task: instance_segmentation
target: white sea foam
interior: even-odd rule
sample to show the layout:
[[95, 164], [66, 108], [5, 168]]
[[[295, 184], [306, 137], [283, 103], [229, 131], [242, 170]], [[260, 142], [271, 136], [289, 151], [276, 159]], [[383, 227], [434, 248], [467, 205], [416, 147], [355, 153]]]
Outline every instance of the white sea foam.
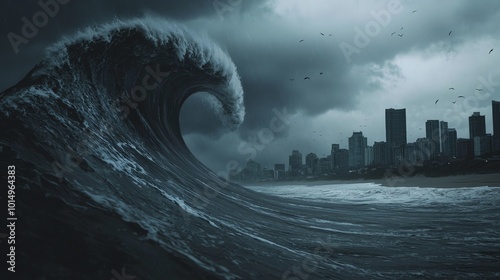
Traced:
[[283, 197], [302, 199], [332, 202], [369, 203], [408, 203], [412, 204], [441, 203], [492, 203], [500, 201], [500, 188], [489, 187], [453, 188], [431, 188], [409, 187], [385, 187], [378, 184], [370, 183], [359, 183], [357, 184], [339, 184], [310, 186], [302, 185], [264, 186], [249, 186], [250, 189], [260, 192]]

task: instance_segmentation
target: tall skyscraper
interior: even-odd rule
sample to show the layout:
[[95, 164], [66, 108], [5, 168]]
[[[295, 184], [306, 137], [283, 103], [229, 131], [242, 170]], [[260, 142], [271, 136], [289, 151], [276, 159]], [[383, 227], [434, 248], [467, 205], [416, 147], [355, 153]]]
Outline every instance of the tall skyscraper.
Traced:
[[335, 160], [336, 158], [336, 154], [340, 149], [340, 145], [338, 144], [332, 144], [331, 147], [331, 156], [332, 164], [332, 168], [336, 168], [334, 167], [338, 166], [338, 162], [337, 164]]
[[374, 161], [374, 150], [372, 146], [367, 146], [365, 149], [365, 161], [364, 165], [366, 166], [370, 166], [373, 165]]
[[302, 168], [302, 154], [297, 150], [293, 150], [292, 153], [293, 154], [289, 156], [289, 165], [290, 175], [292, 176], [298, 176]]
[[493, 150], [496, 152], [500, 152], [500, 101], [494, 101], [493, 99], [492, 104], [492, 108], [493, 128]]
[[459, 138], [461, 139], [457, 139], [457, 158], [471, 158], [474, 156], [473, 141], [474, 140], [466, 139]]
[[360, 168], [358, 167], [363, 167], [365, 163], [365, 149], [367, 146], [367, 138], [363, 136], [362, 132], [353, 132], [353, 135], [348, 139], [349, 143], [349, 166], [351, 167]]
[[436, 157], [440, 155], [444, 155], [449, 156], [450, 153], [447, 138], [448, 140], [448, 123], [443, 121], [435, 120], [426, 120], [426, 138], [431, 140], [431, 157]]
[[480, 114], [479, 112], [474, 112], [469, 118], [469, 139], [474, 141], [474, 137], [479, 136], [485, 136], [486, 134], [485, 116]]
[[315, 172], [316, 166], [318, 162], [318, 158], [316, 154], [312, 153], [310, 153], [306, 155], [306, 165], [308, 169], [308, 174]]
[[387, 164], [387, 146], [386, 142], [382, 142], [375, 142], [373, 146], [374, 160], [374, 165], [381, 167], [382, 166], [386, 166]]
[[[469, 118], [469, 129], [470, 139], [472, 143], [473, 154], [477, 156], [481, 155], [487, 151], [489, 152], [491, 151], [491, 138], [489, 141], [481, 138], [486, 137], [486, 131], [485, 116], [480, 114], [479, 112], [474, 112]], [[486, 147], [489, 143], [489, 151]]]
[[336, 168], [340, 171], [343, 172], [347, 171], [349, 166], [349, 151], [346, 149], [340, 149], [339, 151], [335, 153], [336, 158], [335, 161], [337, 164]]
[[431, 142], [430, 151], [430, 155], [433, 159], [439, 155], [440, 151], [441, 142], [440, 141], [440, 133], [439, 120], [427, 120], [426, 123], [426, 138], [430, 140]]
[[453, 157], [457, 157], [457, 133], [456, 129], [452, 128], [449, 128], [448, 131], [448, 144], [449, 156]]
[[440, 149], [441, 154], [445, 156], [449, 156], [450, 154], [449, 148], [448, 130], [448, 123], [443, 121], [440, 121], [439, 129]]
[[395, 163], [394, 154], [394, 147], [404, 145], [407, 143], [406, 118], [406, 109], [395, 109], [391, 108], [385, 110], [386, 137], [386, 141], [388, 150], [388, 163], [391, 164]]

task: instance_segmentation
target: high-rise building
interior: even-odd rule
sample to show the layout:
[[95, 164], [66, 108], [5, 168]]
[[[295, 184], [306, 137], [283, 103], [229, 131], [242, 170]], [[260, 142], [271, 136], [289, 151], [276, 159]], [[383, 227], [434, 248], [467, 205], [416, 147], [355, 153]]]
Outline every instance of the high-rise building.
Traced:
[[365, 149], [367, 146], [367, 138], [363, 136], [362, 132], [353, 132], [353, 135], [348, 139], [349, 143], [349, 167], [359, 168], [364, 166], [365, 160]]
[[332, 144], [331, 147], [331, 156], [332, 164], [332, 168], [334, 168], [338, 165], [337, 164], [335, 161], [335, 157], [336, 159], [335, 155], [340, 149], [340, 145], [338, 144]]
[[474, 112], [469, 118], [469, 139], [472, 140], [477, 136], [485, 136], [486, 134], [485, 116], [480, 114], [479, 112]]
[[448, 123], [443, 121], [440, 121], [439, 130], [440, 151], [441, 155], [448, 156], [450, 155], [448, 133]]
[[302, 169], [302, 154], [297, 150], [293, 150], [292, 153], [293, 154], [289, 156], [289, 166], [290, 176], [298, 176], [300, 173]]
[[348, 170], [349, 166], [349, 150], [345, 149], [339, 149], [339, 151], [335, 153], [336, 158], [335, 161], [337, 164], [336, 168], [341, 171], [345, 171]]
[[385, 116], [386, 140], [388, 151], [388, 164], [395, 164], [394, 153], [394, 148], [398, 146], [405, 145], [407, 142], [406, 119], [406, 109], [395, 109], [391, 108], [385, 110]]
[[496, 152], [500, 152], [500, 101], [494, 101], [493, 99], [492, 104], [492, 109], [493, 129], [493, 150]]
[[307, 154], [305, 159], [306, 161], [307, 173], [310, 174], [314, 173], [318, 162], [318, 157], [317, 155], [313, 153], [308, 153], [310, 154]]
[[474, 156], [473, 141], [469, 139], [463, 139], [461, 138], [457, 140], [457, 158], [471, 158]]
[[407, 143], [404, 147], [403, 153], [403, 157], [406, 163], [406, 165], [415, 165], [417, 161], [417, 157], [416, 146], [418, 146], [414, 143]]
[[365, 160], [364, 164], [365, 166], [369, 166], [373, 165], [374, 161], [374, 151], [373, 146], [367, 146], [365, 149]]
[[321, 174], [327, 174], [331, 172], [332, 168], [332, 157], [330, 156], [329, 156], [322, 158], [318, 159], [316, 171], [316, 173]]
[[431, 142], [431, 146], [430, 155], [433, 159], [434, 158], [438, 156], [440, 152], [440, 145], [441, 147], [440, 138], [440, 133], [439, 120], [427, 120], [426, 123], [426, 138], [430, 140]]
[[485, 152], [484, 151], [484, 150], [476, 150], [476, 146], [479, 149], [485, 145], [474, 144], [476, 143], [473, 142], [478, 141], [482, 143], [485, 142], [480, 140], [476, 140], [475, 141], [476, 137], [481, 137], [486, 136], [485, 116], [480, 114], [479, 112], [474, 112], [469, 118], [469, 132], [470, 138], [469, 138], [472, 142], [473, 154], [475, 155], [479, 155]]
[[481, 156], [485, 154], [490, 153], [492, 150], [492, 138], [491, 134], [487, 134], [483, 136], [475, 136], [473, 140], [474, 150], [474, 156]]
[[448, 131], [448, 144], [449, 156], [452, 157], [457, 157], [457, 133], [456, 129], [452, 128], [449, 128]]
[[286, 178], [286, 175], [285, 164], [275, 164], [274, 167], [274, 178], [277, 179], [282, 179]]
[[388, 164], [387, 161], [387, 146], [386, 142], [381, 141], [383, 142], [375, 142], [373, 146], [374, 161], [374, 165], [381, 167], [381, 166], [385, 166]]
[[426, 138], [432, 141], [431, 153], [431, 157], [436, 157], [440, 155], [444, 155], [449, 156], [450, 153], [448, 143], [448, 123], [443, 121], [435, 120], [426, 120]]
[[427, 138], [418, 138], [415, 143], [415, 151], [416, 157], [415, 159], [417, 163], [422, 163], [425, 161], [430, 159], [433, 149], [435, 149], [435, 146], [432, 140]]

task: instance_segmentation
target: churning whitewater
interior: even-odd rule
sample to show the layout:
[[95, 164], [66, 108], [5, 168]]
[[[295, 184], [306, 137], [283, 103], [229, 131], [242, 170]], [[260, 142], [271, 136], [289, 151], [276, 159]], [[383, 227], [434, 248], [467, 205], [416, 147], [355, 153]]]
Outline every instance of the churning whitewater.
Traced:
[[[33, 201], [19, 205], [28, 220], [29, 213], [54, 213], [26, 226], [26, 243], [33, 239], [33, 252], [26, 249], [24, 266], [37, 261], [44, 264], [24, 269], [34, 274], [76, 279], [113, 278], [109, 270], [128, 266], [139, 279], [175, 279], [189, 276], [198, 279], [353, 279], [490, 278], [498, 277], [500, 201], [498, 189], [488, 189], [488, 206], [482, 207], [456, 202], [452, 198], [432, 204], [419, 203], [419, 196], [410, 203], [396, 201], [378, 204], [377, 200], [352, 203], [348, 196], [327, 198], [299, 199], [302, 194], [289, 189], [287, 195], [274, 194], [272, 189], [245, 188], [221, 179], [199, 162], [186, 147], [179, 126], [179, 116], [182, 105], [193, 94], [204, 92], [212, 95], [215, 109], [225, 125], [235, 130], [244, 120], [243, 89], [235, 66], [226, 53], [208, 39], [192, 34], [184, 28], [156, 17], [118, 21], [84, 30], [55, 44], [47, 50], [46, 57], [29, 72], [25, 78], [0, 95], [3, 162], [17, 162], [19, 177], [18, 188]], [[128, 237], [113, 223], [100, 223], [98, 230], [91, 228], [101, 216], [92, 211], [101, 211], [138, 226], [136, 236]], [[60, 244], [74, 244], [76, 252], [63, 256], [54, 253], [55, 248], [43, 244], [44, 236], [53, 236], [64, 228]], [[101, 261], [83, 263], [77, 273], [63, 259], [80, 254], [93, 257], [103, 254]], [[373, 188], [356, 188], [358, 193], [374, 192]], [[54, 254], [52, 258], [33, 253], [38, 251]], [[470, 196], [482, 196], [487, 192], [481, 189]], [[310, 196], [323, 190], [311, 188]], [[54, 233], [44, 230], [45, 226], [55, 228]], [[110, 242], [115, 237], [128, 242]]]

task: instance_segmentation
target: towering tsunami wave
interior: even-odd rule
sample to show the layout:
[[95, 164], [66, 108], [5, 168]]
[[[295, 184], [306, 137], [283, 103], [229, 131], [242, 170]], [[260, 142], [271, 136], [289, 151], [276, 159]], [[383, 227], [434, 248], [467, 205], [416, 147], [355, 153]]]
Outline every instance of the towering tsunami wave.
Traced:
[[[111, 278], [111, 269], [118, 271], [128, 264], [130, 273], [145, 279], [170, 279], [180, 277], [229, 279], [267, 275], [280, 275], [288, 266], [289, 261], [273, 260], [277, 253], [294, 252], [259, 234], [259, 227], [266, 227], [278, 220], [275, 213], [266, 213], [260, 205], [268, 203], [266, 197], [227, 182], [213, 174], [190, 153], [183, 141], [179, 126], [179, 114], [183, 103], [189, 96], [198, 92], [208, 92], [219, 102], [214, 106], [226, 125], [235, 129], [244, 119], [243, 90], [234, 64], [222, 50], [209, 40], [197, 38], [184, 29], [162, 19], [146, 18], [120, 21], [86, 29], [51, 46], [45, 58], [18, 83], [0, 95], [3, 165], [17, 164], [19, 212], [24, 214], [18, 239], [28, 247], [18, 259], [25, 264], [22, 274], [47, 276], [52, 279], [70, 277], [77, 279]], [[131, 242], [118, 224], [121, 219], [136, 225]], [[76, 264], [65, 261], [75, 255], [79, 256]], [[281, 236], [271, 231], [267, 234], [276, 239]], [[270, 214], [265, 223], [255, 222]], [[151, 248], [136, 242], [146, 242]]]

